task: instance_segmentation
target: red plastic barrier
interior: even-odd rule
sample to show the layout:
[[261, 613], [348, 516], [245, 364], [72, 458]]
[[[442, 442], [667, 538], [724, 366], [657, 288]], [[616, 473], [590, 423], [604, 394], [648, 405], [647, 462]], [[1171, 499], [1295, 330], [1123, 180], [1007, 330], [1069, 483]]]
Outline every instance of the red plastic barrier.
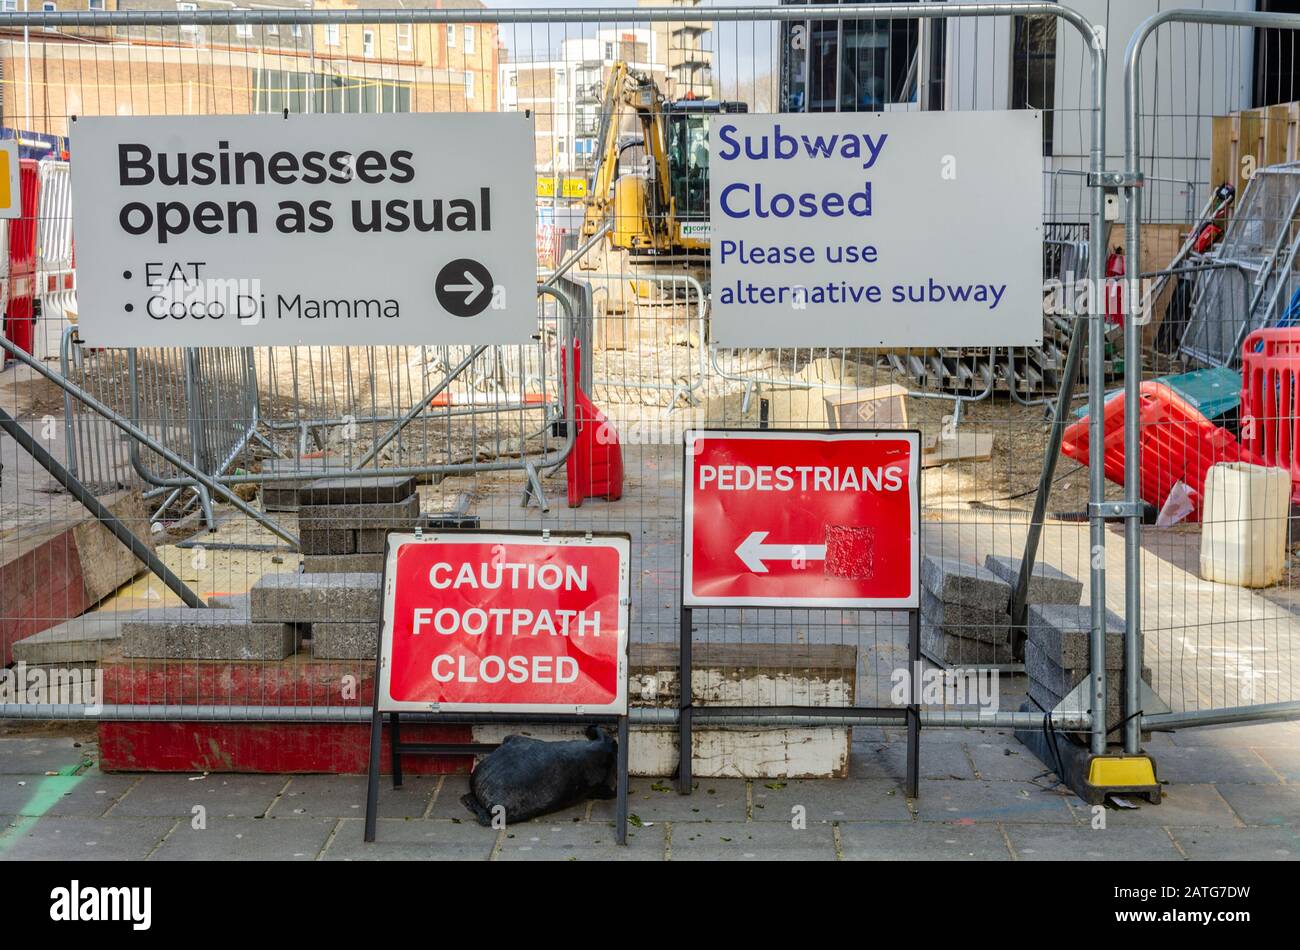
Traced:
[[39, 194], [38, 166], [36, 160], [24, 159], [20, 161], [21, 217], [9, 220], [9, 299], [4, 319], [4, 335], [13, 343], [30, 354], [34, 344], [35, 315], [34, 310], [37, 221]]
[[[1244, 461], [1256, 464], [1265, 464], [1256, 453], [1240, 445], [1232, 433], [1211, 423], [1191, 404], [1166, 385], [1147, 381], [1140, 388], [1140, 434], [1141, 498], [1157, 508], [1161, 508], [1176, 483], [1182, 480], [1192, 491], [1193, 511], [1188, 520], [1199, 521], [1205, 479], [1210, 466], [1222, 462]], [[1111, 481], [1122, 484], [1125, 470], [1123, 427], [1125, 400], [1122, 393], [1107, 400], [1103, 417], [1105, 474]], [[1061, 453], [1086, 465], [1089, 459], [1088, 421], [1086, 417], [1066, 428]]]
[[[620, 440], [616, 429], [580, 387], [575, 384], [574, 403], [576, 420], [569, 420], [569, 424], [576, 424], [575, 442], [566, 462], [567, 488], [567, 502], [569, 507], [580, 507], [584, 499], [595, 497], [613, 501], [621, 499], [624, 471]], [[576, 341], [574, 347], [574, 379], [580, 379], [581, 355]], [[565, 372], [561, 354], [561, 373]]]
[[1300, 459], [1295, 448], [1300, 440], [1300, 412], [1297, 408], [1300, 389], [1300, 327], [1257, 329], [1244, 340], [1242, 354], [1242, 385], [1240, 411], [1242, 444], [1260, 456], [1265, 464], [1286, 469], [1290, 474], [1293, 486], [1292, 499], [1300, 502]]

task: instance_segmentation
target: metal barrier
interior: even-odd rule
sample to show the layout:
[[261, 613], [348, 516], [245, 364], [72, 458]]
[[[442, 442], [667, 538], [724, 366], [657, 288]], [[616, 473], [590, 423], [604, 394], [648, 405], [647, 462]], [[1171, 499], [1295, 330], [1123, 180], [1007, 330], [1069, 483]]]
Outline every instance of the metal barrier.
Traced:
[[[1102, 460], [1084, 477], [1042, 477], [1052, 460], [1035, 396], [1054, 386], [1016, 352], [1000, 364], [1012, 399], [979, 378], [980, 401], [955, 393], [950, 380], [900, 374], [890, 353], [866, 348], [733, 350], [711, 340], [705, 283], [678, 260], [638, 260], [602, 251], [609, 236], [602, 230], [543, 280], [538, 345], [523, 347], [300, 347], [256, 350], [92, 350], [63, 335], [61, 372], [43, 374], [65, 390], [69, 464], [85, 482], [145, 486], [168, 516], [156, 539], [169, 557], [191, 565], [183, 579], [209, 601], [242, 596], [261, 574], [293, 570], [276, 538], [299, 543], [293, 512], [265, 512], [266, 491], [322, 473], [418, 475], [422, 509], [434, 513], [467, 494], [486, 528], [626, 531], [634, 537], [633, 642], [646, 648], [678, 641], [681, 436], [689, 426], [825, 428], [831, 403], [850, 393], [882, 398], [902, 387], [909, 425], [922, 429], [935, 452], [923, 484], [926, 552], [981, 564], [987, 554], [1035, 557], [1088, 581], [1093, 709], [1105, 709], [1104, 621], [1107, 555]], [[665, 61], [655, 80], [684, 97], [741, 101], [759, 113], [789, 109], [787, 67], [744, 51], [786, 49], [790, 28], [807, 26], [810, 8], [780, 6], [564, 10], [444, 9], [0, 14], [0, 25], [112, 30], [114, 44], [53, 44], [33, 33], [33, 56], [68, 59], [43, 124], [62, 129], [75, 91], [83, 114], [106, 111], [129, 87], [151, 113], [176, 115], [290, 111], [478, 111], [531, 108], [538, 120], [537, 165], [554, 173], [582, 171], [589, 104], [570, 95], [618, 59]], [[1078, 13], [1051, 3], [841, 4], [834, 15], [899, 44], [874, 68], [882, 102], [832, 100], [845, 110], [1037, 108], [1054, 117], [1044, 179], [1025, 188], [1047, 188], [1060, 167], [1087, 176], [1076, 205], [1057, 199], [1050, 219], [1079, 229], [1059, 240], [1095, 288], [1104, 284], [1104, 50], [1100, 34]], [[841, 655], [848, 705], [884, 706], [908, 627], [897, 615], [765, 608], [713, 612], [702, 643], [779, 656], [777, 686], [748, 684], [743, 706], [789, 707], [808, 670], [773, 647], [812, 647]], [[517, 495], [521, 474], [533, 498], [562, 470], [574, 443], [573, 378], [560, 385], [560, 353], [582, 334], [593, 342], [592, 395], [620, 432], [628, 477], [623, 501], [569, 508], [521, 507]], [[291, 685], [274, 695], [242, 692], [195, 677], [180, 698], [104, 703], [104, 718], [311, 722], [369, 715], [360, 698], [324, 703]], [[1056, 316], [1053, 360], [1061, 373], [1056, 430], [1076, 395], [1075, 374], [1088, 341], [1088, 396], [1100, 438], [1106, 340], [1101, 315], [1081, 309]], [[1081, 710], [1020, 712], [1022, 698], [1007, 676], [1008, 692], [996, 710], [945, 700], [921, 711], [926, 726], [1057, 727], [1088, 731], [1095, 752], [1105, 747], [1106, 717]], [[1043, 76], [1019, 67], [1009, 89], [999, 64], [1018, 17], [1052, 25], [1052, 49], [1084, 82], [1042, 99]], [[170, 601], [151, 579], [127, 586], [85, 619], [135, 608], [151, 615]], [[113, 657], [114, 689], [143, 688], [151, 672], [186, 670], [186, 661]], [[564, 276], [594, 285], [590, 326], [561, 286]], [[678, 713], [663, 697], [649, 695], [632, 720], [662, 725]], [[186, 539], [168, 526], [197, 503], [212, 533]], [[947, 665], [1012, 667], [967, 641]], [[176, 83], [145, 84], [148, 66], [165, 58]], [[1061, 505], [1090, 523], [1046, 517], [1047, 490]], [[81, 715], [85, 709], [72, 703], [40, 706], [44, 718]], [[799, 722], [839, 726], [876, 720], [836, 714]], [[726, 677], [704, 669], [708, 651], [695, 650], [694, 682]], [[613, 309], [600, 295], [613, 285], [634, 290]], [[706, 81], [686, 67], [706, 55], [716, 65]], [[580, 257], [603, 254], [604, 268], [570, 270]], [[706, 695], [696, 709], [696, 729], [711, 721]], [[818, 72], [804, 60], [804, 103]], [[558, 194], [541, 201], [552, 212], [567, 201]], [[780, 725], [774, 715], [753, 717], [754, 724]], [[0, 717], [31, 712], [3, 706]]]
[[[1292, 87], [1290, 54], [1282, 51], [1295, 42], [1300, 15], [1176, 9], [1156, 13], [1140, 25], [1127, 44], [1123, 67], [1125, 256], [1130, 274], [1143, 271], [1146, 243], [1159, 229], [1186, 226], [1188, 246], [1214, 221], [1215, 195], [1221, 184], [1246, 182], [1245, 194], [1238, 192], [1217, 249], [1177, 255], [1171, 274], [1192, 275], [1197, 284], [1181, 352], [1191, 358], [1187, 367], [1238, 364], [1249, 331], [1268, 325], [1290, 325], [1283, 308], [1294, 287], [1295, 169], [1283, 150], [1225, 163], [1221, 154], [1205, 155], [1194, 148], [1214, 135], [1215, 122], [1228, 122], [1236, 111], [1300, 98], [1300, 91]], [[1123, 502], [1115, 513], [1124, 516], [1127, 553], [1124, 608], [1127, 674], [1125, 679], [1125, 750], [1136, 750], [1142, 728], [1268, 719], [1300, 714], [1300, 687], [1294, 673], [1300, 659], [1300, 631], [1288, 601], [1295, 588], [1290, 569], [1280, 568], [1278, 587], [1256, 590], [1199, 578], [1206, 536], [1259, 537], [1277, 532], [1286, 541], [1281, 555], [1294, 547], [1285, 503], [1263, 510], [1246, 497], [1225, 499], [1240, 508], [1240, 519], [1206, 524], [1199, 533], [1178, 533], [1143, 525], [1141, 467], [1180, 465], [1179, 459], [1143, 459], [1125, 467]], [[1170, 370], [1161, 354], [1144, 351], [1165, 299], [1126, 286], [1124, 399], [1134, 407], [1143, 379]], [[1141, 186], [1146, 174], [1186, 174], [1194, 180], [1208, 212], [1201, 219], [1181, 220], [1169, 208], [1150, 203]], [[1139, 676], [1143, 658], [1154, 674], [1155, 691], [1173, 710], [1152, 715]], [[1124, 432], [1125, 459], [1138, 457], [1144, 433], [1137, 413], [1128, 413]], [[1215, 63], [1215, 69], [1196, 68], [1187, 74], [1194, 89], [1183, 89], [1168, 80], [1180, 63]], [[1249, 541], [1239, 555], [1237, 568], [1257, 561], [1260, 556]], [[1159, 273], [1165, 260], [1145, 260], [1146, 270]], [[1257, 43], [1248, 68], [1241, 55]], [[1231, 417], [1221, 420], [1233, 439]], [[1234, 286], [1244, 276], [1244, 295]], [[1144, 299], [1140, 313], [1131, 302]]]

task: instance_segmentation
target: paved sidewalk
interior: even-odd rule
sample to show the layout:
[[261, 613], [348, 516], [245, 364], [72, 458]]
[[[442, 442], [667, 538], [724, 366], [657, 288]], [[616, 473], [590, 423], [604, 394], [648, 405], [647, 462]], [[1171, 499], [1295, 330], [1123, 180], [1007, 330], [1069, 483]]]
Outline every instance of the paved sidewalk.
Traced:
[[1037, 860], [1046, 859], [1295, 859], [1300, 856], [1300, 723], [1205, 728], [1155, 736], [1150, 745], [1167, 788], [1163, 805], [1104, 811], [1104, 829], [1087, 806], [1059, 786], [1011, 735], [991, 730], [923, 732], [921, 798], [910, 803], [901, 791], [904, 739], [892, 730], [856, 730], [850, 779], [814, 781], [701, 780], [692, 796], [678, 796], [667, 781], [633, 780], [630, 808], [635, 818], [626, 849], [613, 844], [613, 802], [595, 801], [499, 832], [478, 826], [457, 799], [468, 789], [464, 775], [411, 779], [401, 791], [384, 785], [377, 843], [363, 844], [364, 776], [147, 775], [103, 774], [96, 769], [94, 738], [45, 735], [29, 738], [13, 728], [0, 741], [0, 859], [297, 860], [404, 859], [540, 860], [933, 859]]

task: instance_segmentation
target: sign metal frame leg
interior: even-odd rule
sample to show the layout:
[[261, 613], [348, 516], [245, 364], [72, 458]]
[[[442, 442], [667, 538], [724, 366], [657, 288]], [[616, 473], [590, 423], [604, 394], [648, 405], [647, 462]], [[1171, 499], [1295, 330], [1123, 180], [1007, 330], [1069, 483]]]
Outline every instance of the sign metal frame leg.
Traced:
[[[768, 714], [776, 720], [793, 716], [851, 717], [861, 715], [896, 719], [906, 730], [905, 795], [911, 799], [919, 798], [919, 749], [921, 726], [919, 699], [920, 685], [917, 675], [921, 665], [920, 642], [920, 611], [908, 608], [908, 680], [910, 684], [909, 701], [905, 707], [837, 707], [791, 706], [774, 707], [708, 706], [705, 717], [723, 719], [729, 716], [761, 717]], [[681, 697], [678, 724], [679, 750], [677, 790], [679, 794], [688, 795], [692, 792], [692, 753], [693, 706], [691, 696], [691, 657], [693, 634], [693, 608], [682, 606], [679, 644]]]
[[678, 794], [689, 795], [692, 790], [692, 712], [693, 708], [692, 653], [693, 616], [691, 607], [683, 606], [680, 611], [679, 658], [679, 685], [680, 689], [678, 730], [679, 736]]
[[[677, 791], [688, 796], [693, 790], [692, 760], [695, 719], [692, 672], [695, 609], [792, 608], [907, 614], [907, 695], [904, 702], [887, 706], [782, 706], [706, 705], [698, 711], [703, 721], [785, 724], [803, 717], [850, 730], [855, 721], [886, 721], [904, 729], [907, 743], [903, 784], [908, 799], [919, 798], [921, 710], [920, 673], [921, 433], [913, 429], [757, 429], [687, 430], [683, 442], [683, 472], [680, 606], [678, 640], [679, 674]], [[815, 593], [813, 581], [799, 580], [800, 588], [791, 590], [788, 579], [781, 592], [728, 587], [738, 575], [735, 558], [743, 562], [749, 576], [769, 574], [765, 561], [792, 561], [799, 534], [764, 545], [770, 531], [753, 530], [754, 522], [744, 517], [745, 505], [711, 502], [714, 515], [741, 525], [741, 533], [728, 537], [721, 551], [711, 532], [697, 551], [694, 527], [697, 509], [695, 471], [702, 458], [722, 459], [714, 465], [772, 462], [772, 452], [762, 453], [755, 444], [802, 447], [805, 459], [825, 459], [827, 446], [853, 445], [868, 464], [872, 458], [865, 447], [884, 445], [873, 457], [898, 467], [901, 444], [906, 443], [907, 479], [889, 487], [887, 479], [878, 479], [874, 493], [908, 487], [907, 522], [903, 523], [898, 504], [884, 510], [878, 506], [865, 516], [875, 528], [886, 525], [896, 530], [885, 550], [899, 557], [906, 546], [910, 579], [906, 594], [899, 594], [897, 580], [889, 594]], [[808, 547], [809, 560], [825, 560], [826, 546]], [[824, 535], [830, 521], [801, 528], [805, 538], [815, 529]], [[697, 570], [704, 570], [707, 593], [696, 587]], [[861, 494], [865, 490], [855, 481], [852, 491]], [[781, 455], [780, 464], [789, 464], [789, 455]], [[883, 543], [874, 535], [872, 545]]]
[[916, 675], [920, 667], [920, 611], [914, 609], [909, 611], [909, 664], [910, 702], [907, 709], [906, 794], [909, 799], [919, 799], [919, 765], [920, 713], [919, 700], [920, 690]]

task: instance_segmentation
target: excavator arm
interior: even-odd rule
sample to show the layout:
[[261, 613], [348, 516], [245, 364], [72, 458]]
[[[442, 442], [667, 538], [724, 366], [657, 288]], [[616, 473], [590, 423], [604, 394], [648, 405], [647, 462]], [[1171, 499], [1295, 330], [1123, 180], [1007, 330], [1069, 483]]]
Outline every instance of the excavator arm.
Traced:
[[[642, 248], [666, 245], [668, 232], [667, 222], [672, 218], [672, 195], [669, 187], [666, 145], [663, 126], [663, 100], [653, 80], [644, 74], [629, 69], [626, 63], [619, 61], [612, 66], [606, 89], [595, 149], [596, 160], [589, 183], [582, 233], [584, 239], [593, 237], [607, 224], [614, 225], [611, 243]], [[625, 110], [631, 110], [640, 125], [644, 147], [652, 162], [651, 193], [639, 196], [639, 211], [631, 214], [627, 203], [616, 200], [618, 188], [641, 188], [641, 182], [619, 183], [619, 134]], [[620, 220], [612, 220], [617, 211]]]

